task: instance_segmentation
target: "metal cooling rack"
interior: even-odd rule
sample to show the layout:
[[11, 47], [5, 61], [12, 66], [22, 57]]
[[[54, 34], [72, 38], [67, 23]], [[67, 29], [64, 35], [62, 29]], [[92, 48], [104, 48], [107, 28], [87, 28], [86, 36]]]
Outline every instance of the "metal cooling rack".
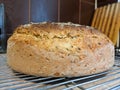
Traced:
[[108, 89], [113, 90], [120, 90], [120, 57], [116, 57], [116, 59], [115, 64], [111, 70], [97, 74], [96, 74], [89, 76], [82, 77], [68, 78], [61, 78], [43, 77], [37, 77], [23, 74], [13, 71], [7, 66], [6, 61], [6, 55], [4, 54], [0, 54], [0, 90], [104, 90]]

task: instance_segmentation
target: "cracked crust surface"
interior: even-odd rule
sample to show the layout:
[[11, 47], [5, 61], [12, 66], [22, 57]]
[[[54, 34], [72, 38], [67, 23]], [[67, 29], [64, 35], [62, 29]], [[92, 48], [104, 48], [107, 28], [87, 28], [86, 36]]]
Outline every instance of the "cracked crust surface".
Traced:
[[91, 27], [86, 26], [82, 26], [78, 24], [64, 23], [50, 23], [46, 22], [44, 23], [37, 23], [22, 25], [18, 27], [10, 38], [9, 37], [7, 48], [7, 53], [8, 65], [13, 69], [19, 72], [32, 75], [41, 76], [64, 77], [62, 76], [70, 77], [88, 75], [97, 73], [108, 70], [109, 68], [113, 66], [114, 62], [114, 46], [110, 40], [103, 34]]

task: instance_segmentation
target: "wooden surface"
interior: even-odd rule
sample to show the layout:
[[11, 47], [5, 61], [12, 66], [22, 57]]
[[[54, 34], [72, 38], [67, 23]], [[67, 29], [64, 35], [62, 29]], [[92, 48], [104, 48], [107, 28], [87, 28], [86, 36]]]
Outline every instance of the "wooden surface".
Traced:
[[118, 39], [118, 35], [120, 27], [120, 21], [119, 23], [120, 19], [120, 3], [113, 3], [115, 4], [110, 4], [96, 9], [95, 12], [92, 23], [92, 27], [94, 27], [98, 29], [98, 30], [102, 32], [107, 36], [110, 38], [114, 45], [116, 45], [117, 39]]
[[79, 23], [80, 18], [79, 14], [80, 16], [79, 7], [80, 7], [79, 4], [80, 4], [79, 0], [60, 0], [60, 21], [63, 22], [68, 22]]
[[96, 0], [81, 0], [80, 7], [80, 18], [79, 23], [83, 25], [89, 25], [90, 27], [94, 13], [95, 8], [94, 4], [95, 6], [95, 2], [94, 1]]

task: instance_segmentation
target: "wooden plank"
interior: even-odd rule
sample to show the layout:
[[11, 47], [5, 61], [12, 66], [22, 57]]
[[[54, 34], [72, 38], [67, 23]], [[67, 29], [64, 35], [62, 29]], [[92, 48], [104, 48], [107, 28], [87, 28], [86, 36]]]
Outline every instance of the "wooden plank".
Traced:
[[99, 9], [96, 9], [93, 17], [92, 25], [90, 26], [95, 27], [95, 24], [96, 22]]
[[79, 23], [81, 20], [80, 16], [81, 14], [81, 9], [78, 9], [82, 7], [80, 6], [79, 6], [81, 2], [82, 1], [76, 0], [60, 0], [60, 22], [68, 22]]
[[[90, 25], [91, 23], [91, 18], [93, 18], [94, 12], [94, 1], [92, 0], [78, 0], [81, 1], [79, 5], [80, 9], [81, 7], [80, 12], [80, 16], [79, 14], [80, 18], [80, 24], [85, 25]], [[73, 0], [75, 1], [77, 0]], [[69, 0], [69, 1], [70, 1], [71, 0]]]
[[105, 6], [102, 8], [102, 12], [100, 22], [98, 27], [99, 28], [97, 29], [102, 31], [101, 28], [102, 30], [102, 25], [105, 18], [106, 10], [107, 6]]
[[106, 29], [103, 30], [105, 30], [104, 33], [108, 36], [109, 35], [109, 31], [111, 24], [112, 19], [114, 12], [115, 4], [112, 4], [110, 10], [111, 11], [107, 14], [109, 15], [106, 23], [107, 25], [106, 24]]
[[114, 46], [117, 42], [118, 36], [119, 36], [120, 28], [120, 3], [118, 3], [118, 8], [117, 12], [118, 12], [117, 18], [115, 24], [116, 24], [115, 29], [112, 40], [114, 44]]
[[[118, 15], [119, 9], [118, 7], [118, 4], [115, 4], [115, 8], [113, 13], [114, 13], [112, 22], [110, 23], [112, 23], [111, 26], [109, 33], [109, 37], [112, 41], [113, 36], [114, 38], [113, 34], [116, 29], [115, 29], [117, 22], [118, 17], [117, 19]], [[117, 35], [116, 34], [116, 36], [117, 36]]]
[[93, 20], [92, 25], [94, 27], [98, 29], [99, 30], [100, 30], [110, 38], [114, 44], [115, 46], [118, 38], [118, 34], [120, 31], [120, 3], [113, 3], [115, 4], [106, 5], [108, 6], [101, 7], [97, 9], [96, 9]]
[[101, 31], [104, 32], [106, 27], [108, 17], [109, 17], [110, 5], [108, 5], [107, 8], [106, 12], [104, 17], [105, 17], [103, 21], [103, 22], [102, 26]]
[[95, 25], [95, 28], [99, 29], [98, 28], [99, 22], [101, 17], [102, 9], [103, 8], [99, 8], [97, 18]]

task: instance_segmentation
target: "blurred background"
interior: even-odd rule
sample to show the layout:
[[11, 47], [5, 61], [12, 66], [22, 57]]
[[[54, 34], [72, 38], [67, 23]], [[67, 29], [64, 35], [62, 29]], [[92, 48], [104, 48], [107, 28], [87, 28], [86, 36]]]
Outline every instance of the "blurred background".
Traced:
[[0, 52], [4, 52], [6, 48], [6, 42], [7, 40], [11, 35], [16, 27], [22, 24], [24, 24], [32, 22], [52, 21], [57, 22], [69, 22], [78, 23], [84, 25], [91, 25], [91, 23], [95, 9], [95, 8], [99, 7], [116, 2], [119, 2], [120, 0], [0, 0], [0, 28], [1, 26], [0, 32], [1, 36], [0, 37], [0, 43], [1, 49], [0, 47]]

